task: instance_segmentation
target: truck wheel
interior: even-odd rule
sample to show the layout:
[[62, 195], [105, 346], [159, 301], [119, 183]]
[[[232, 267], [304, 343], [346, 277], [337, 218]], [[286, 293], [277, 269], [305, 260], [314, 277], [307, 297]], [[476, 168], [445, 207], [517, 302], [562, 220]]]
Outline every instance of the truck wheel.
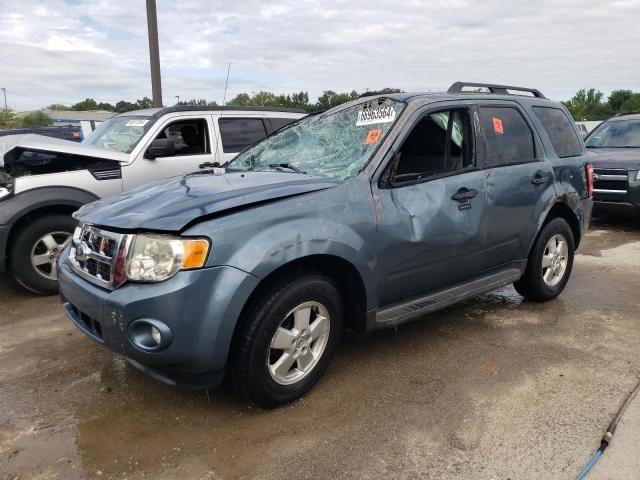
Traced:
[[571, 274], [575, 250], [573, 234], [566, 220], [559, 218], [555, 218], [545, 225], [538, 237], [528, 260], [526, 270], [522, 278], [513, 284], [515, 289], [527, 299], [539, 302], [547, 301], [557, 297], [564, 289]]
[[263, 408], [272, 408], [299, 398], [312, 388], [329, 366], [342, 334], [344, 311], [342, 298], [335, 284], [325, 276], [318, 274], [307, 274], [300, 276], [285, 278], [270, 288], [248, 315], [235, 349], [232, 368], [238, 393], [250, 403]]
[[9, 256], [9, 266], [17, 282], [33, 292], [41, 294], [53, 294], [58, 291], [57, 276], [57, 260], [61, 252], [70, 242], [77, 222], [71, 216], [60, 214], [54, 214], [37, 218], [22, 227], [13, 238]]

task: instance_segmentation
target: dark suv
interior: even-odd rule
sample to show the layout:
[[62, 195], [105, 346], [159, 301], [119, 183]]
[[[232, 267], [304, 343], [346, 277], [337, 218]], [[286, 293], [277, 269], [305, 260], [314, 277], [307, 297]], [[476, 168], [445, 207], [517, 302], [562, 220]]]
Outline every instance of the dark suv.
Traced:
[[[296, 398], [308, 391], [327, 369], [345, 326], [363, 332], [394, 326], [511, 282], [520, 293], [533, 301], [551, 300], [562, 292], [571, 274], [574, 252], [588, 226], [592, 209], [590, 168], [582, 142], [566, 110], [536, 90], [504, 86], [455, 83], [448, 92], [369, 96], [295, 122], [238, 155], [227, 167], [164, 180], [83, 207], [74, 214], [79, 223], [72, 242], [59, 259], [59, 280], [63, 307], [75, 325], [99, 343], [127, 357], [135, 366], [168, 383], [207, 386], [218, 384], [227, 372], [247, 401], [269, 408]], [[466, 92], [481, 87], [486, 93]]]
[[602, 123], [592, 131], [585, 141], [589, 156], [594, 168], [594, 200], [598, 206], [618, 208], [631, 210], [638, 214], [640, 210], [640, 114], [620, 114]]

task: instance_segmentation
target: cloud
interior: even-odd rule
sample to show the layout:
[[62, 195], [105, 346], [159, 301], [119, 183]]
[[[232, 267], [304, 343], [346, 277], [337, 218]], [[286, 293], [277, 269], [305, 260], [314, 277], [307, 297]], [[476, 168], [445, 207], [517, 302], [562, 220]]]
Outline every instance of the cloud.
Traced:
[[[595, 0], [486, 1], [448, 0], [385, 2], [376, 0], [328, 1], [287, 0], [269, 4], [258, 0], [231, 1], [158, 0], [161, 59], [164, 103], [173, 103], [175, 95], [222, 100], [227, 63], [232, 62], [228, 99], [241, 91], [271, 90], [277, 92], [308, 91], [313, 99], [327, 89], [347, 91], [396, 87], [408, 90], [442, 90], [458, 79], [535, 86], [554, 99], [567, 99], [579, 88], [594, 87], [607, 92], [616, 88], [638, 89], [640, 45], [635, 21], [640, 17], [640, 0], [618, 0], [609, 3]], [[24, 0], [20, 1], [0, 0], [1, 86], [7, 88], [10, 105], [19, 109], [36, 108], [48, 102], [16, 94], [73, 102], [88, 97], [112, 102], [151, 95], [144, 1], [104, 0]]]

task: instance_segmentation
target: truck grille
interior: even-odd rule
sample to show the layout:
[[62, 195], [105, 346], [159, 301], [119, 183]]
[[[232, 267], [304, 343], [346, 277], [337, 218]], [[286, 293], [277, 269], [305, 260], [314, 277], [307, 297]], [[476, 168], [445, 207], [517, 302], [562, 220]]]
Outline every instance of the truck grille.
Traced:
[[594, 172], [596, 179], [594, 183], [594, 193], [596, 197], [605, 195], [609, 198], [617, 196], [617, 195], [622, 196], [626, 195], [628, 187], [628, 174], [626, 169], [594, 169]]
[[101, 287], [112, 290], [118, 286], [114, 274], [118, 252], [127, 245], [128, 236], [103, 230], [90, 225], [85, 224], [76, 228], [73, 238], [69, 258], [69, 264], [76, 273], [88, 281]]

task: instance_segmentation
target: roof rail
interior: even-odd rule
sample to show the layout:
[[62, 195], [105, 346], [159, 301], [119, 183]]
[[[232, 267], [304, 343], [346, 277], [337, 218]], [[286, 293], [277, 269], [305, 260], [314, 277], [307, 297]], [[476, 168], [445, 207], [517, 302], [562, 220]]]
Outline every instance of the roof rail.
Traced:
[[535, 98], [546, 98], [539, 90], [530, 88], [503, 85], [468, 82], [464, 82], [458, 81], [451, 85], [452, 86], [448, 89], [448, 93], [473, 93], [471, 92], [463, 92], [463, 88], [470, 87], [487, 88], [490, 93], [508, 95], [510, 94], [509, 90], [532, 93]]
[[640, 111], [630, 111], [628, 112], [623, 112], [615, 114], [614, 117], [616, 117], [628, 115], [635, 115], [640, 114]]

